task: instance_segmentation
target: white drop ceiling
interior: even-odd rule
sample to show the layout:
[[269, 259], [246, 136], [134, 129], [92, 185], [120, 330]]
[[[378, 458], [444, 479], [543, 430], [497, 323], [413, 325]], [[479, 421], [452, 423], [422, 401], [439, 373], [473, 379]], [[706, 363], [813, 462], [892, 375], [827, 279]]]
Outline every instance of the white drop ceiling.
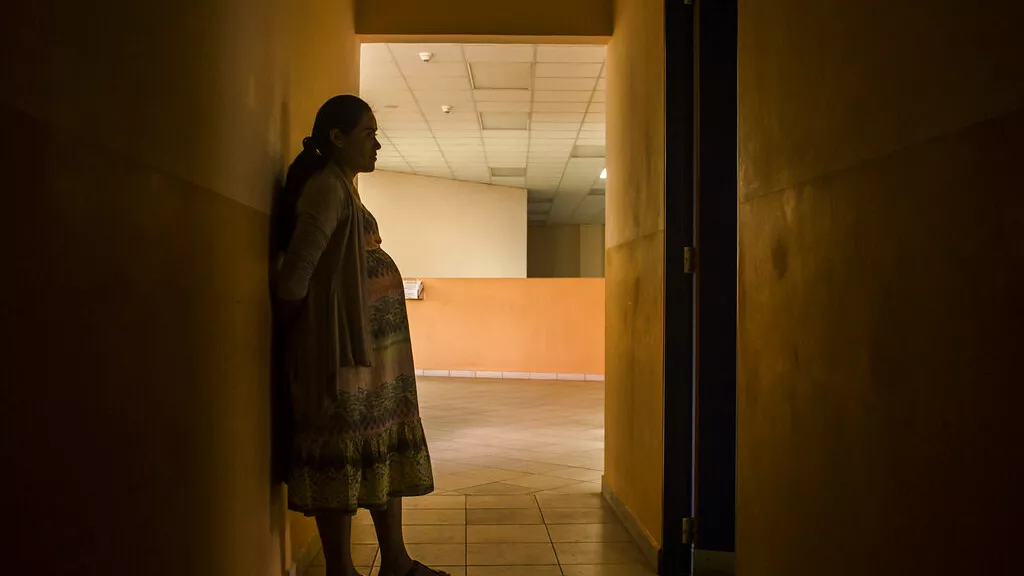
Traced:
[[[605, 46], [432, 44], [362, 44], [361, 96], [373, 106], [381, 130], [378, 169], [529, 189], [529, 219], [532, 224], [604, 223], [604, 181], [599, 176], [605, 165]], [[424, 62], [420, 53], [431, 53], [430, 62]]]

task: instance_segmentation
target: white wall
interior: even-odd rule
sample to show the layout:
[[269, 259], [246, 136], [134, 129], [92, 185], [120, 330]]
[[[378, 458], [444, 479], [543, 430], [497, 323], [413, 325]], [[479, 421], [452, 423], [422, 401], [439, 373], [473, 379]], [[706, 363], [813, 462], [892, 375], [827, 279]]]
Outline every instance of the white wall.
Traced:
[[360, 175], [359, 188], [362, 200], [378, 220], [383, 241], [382, 247], [393, 257], [406, 278], [525, 278], [527, 273], [527, 194], [525, 189], [512, 188], [383, 171]]

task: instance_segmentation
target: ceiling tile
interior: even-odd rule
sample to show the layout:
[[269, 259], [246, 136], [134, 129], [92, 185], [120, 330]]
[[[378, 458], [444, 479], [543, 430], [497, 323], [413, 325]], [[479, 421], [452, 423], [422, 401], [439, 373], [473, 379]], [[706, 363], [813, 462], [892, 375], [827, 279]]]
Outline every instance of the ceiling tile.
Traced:
[[538, 112], [586, 112], [588, 104], [585, 102], [534, 102], [533, 107], [533, 111]]
[[436, 62], [426, 63], [418, 63], [407, 65], [399, 61], [400, 68], [407, 79], [414, 77], [425, 76], [429, 76], [451, 78], [468, 78], [468, 71], [467, 66], [463, 63], [440, 63]]
[[532, 116], [533, 122], [542, 123], [578, 123], [584, 120], [584, 114], [580, 113], [568, 113], [564, 112], [560, 113], [540, 112], [535, 112]]
[[475, 105], [476, 110], [480, 112], [490, 111], [499, 112], [529, 112], [532, 107], [530, 101], [522, 102], [481, 102], [477, 101]]
[[404, 138], [392, 137], [391, 142], [396, 146], [400, 148], [405, 147], [413, 147], [422, 149], [424, 148], [437, 150], [437, 143], [433, 137], [428, 138], [422, 137]]
[[383, 78], [402, 78], [402, 74], [400, 68], [393, 62], [389, 60], [377, 61], [368, 61], [364, 59], [361, 60], [360, 73], [361, 80], [376, 81]]
[[[552, 203], [553, 220], [565, 222], [600, 220], [605, 212], [600, 199], [581, 201], [591, 189], [606, 184], [597, 177], [604, 165], [604, 158], [591, 158], [590, 165], [571, 158], [574, 147], [593, 146], [594, 155], [603, 148], [605, 120], [604, 85], [596, 79], [603, 75], [604, 47], [597, 46], [467, 45], [420, 45], [369, 46], [362, 58], [361, 93], [374, 108], [381, 129], [380, 138], [383, 146], [378, 165], [383, 169], [448, 178], [529, 188], [531, 199], [564, 196], [577, 198]], [[522, 87], [518, 89], [470, 89], [469, 61], [474, 63], [474, 76], [482, 85]], [[492, 178], [489, 167], [525, 169], [525, 176], [508, 173]], [[480, 129], [481, 113], [489, 126], [515, 126], [520, 129]], [[435, 57], [427, 65], [419, 60], [419, 51], [433, 51]], [[453, 106], [451, 113], [444, 113], [441, 106]], [[539, 63], [531, 65], [536, 52]]]
[[595, 178], [606, 165], [606, 158], [571, 158], [568, 163], [567, 171], [578, 171], [586, 173], [594, 172]]
[[[522, 137], [511, 137], [507, 138], [493, 137], [491, 135], [507, 132], [503, 130], [499, 132], [497, 131], [486, 130], [482, 132], [484, 145], [488, 147], [498, 146], [507, 148], [520, 149], [525, 150], [529, 147], [530, 139], [525, 135]], [[516, 131], [508, 130], [513, 134], [529, 134], [522, 131]]]
[[457, 118], [439, 117], [433, 117], [429, 118], [429, 123], [432, 128], [467, 129], [475, 129], [479, 127], [478, 121], [474, 114], [469, 116]]
[[478, 62], [533, 62], [535, 49], [534, 45], [465, 45], [464, 50], [466, 60], [473, 63]]
[[527, 130], [489, 130], [481, 132], [481, 136], [486, 140], [515, 140], [528, 141], [530, 136], [531, 132]]
[[390, 141], [397, 138], [433, 138], [431, 130], [387, 130], [387, 136]]
[[483, 151], [475, 151], [471, 153], [451, 152], [442, 148], [442, 151], [448, 163], [451, 165], [475, 164], [486, 163], [487, 157]]
[[373, 109], [378, 116], [382, 113], [392, 113], [407, 112], [410, 114], [418, 114], [419, 112], [416, 102], [411, 92], [407, 90], [388, 90], [376, 91], [371, 93], [364, 91], [360, 95]]
[[532, 64], [526, 63], [474, 63], [469, 66], [474, 89], [513, 89], [526, 90], [530, 89], [532, 81]]
[[603, 160], [605, 157], [605, 146], [590, 146], [577, 144], [572, 151], [572, 157], [577, 158], [599, 158]]
[[424, 130], [429, 131], [429, 126], [426, 121], [421, 118], [418, 120], [384, 121], [378, 118], [379, 126], [389, 131], [406, 130], [415, 130], [420, 131]]
[[559, 123], [553, 122], [533, 122], [533, 128], [540, 132], [545, 132], [566, 131], [576, 133], [580, 128], [581, 124], [577, 122], [563, 122]]
[[481, 142], [480, 136], [459, 138], [445, 137], [438, 136], [436, 139], [441, 146], [445, 148], [475, 150], [479, 150]]
[[606, 90], [607, 79], [603, 78], [602, 78], [597, 81], [596, 89], [601, 90]]
[[475, 100], [478, 102], [530, 102], [532, 97], [532, 92], [528, 90], [475, 90], [474, 93]]
[[534, 102], [580, 102], [585, 103], [591, 101], [591, 98], [594, 93], [590, 91], [536, 91], [534, 94]]
[[393, 76], [381, 76], [377, 77], [362, 75], [360, 80], [361, 86], [361, 92], [371, 93], [392, 90], [407, 90], [408, 88], [405, 78], [399, 75]]
[[[423, 76], [409, 76], [407, 80], [409, 87], [418, 91], [431, 91], [438, 90], [442, 91], [463, 90], [469, 92], [471, 88], [468, 75], [457, 77], [433, 76], [429, 75]], [[471, 94], [468, 94], [469, 98], [471, 100]]]
[[439, 139], [471, 139], [475, 138], [479, 142], [480, 134], [479, 129], [475, 129], [471, 130], [467, 129], [459, 129], [439, 128], [433, 130], [434, 135]]
[[360, 45], [360, 50], [361, 62], [371, 62], [375, 63], [386, 62], [392, 62], [392, 56], [388, 45], [384, 43], [368, 43]]
[[492, 177], [491, 180], [494, 185], [523, 188], [527, 185], [524, 177]]
[[498, 178], [517, 177], [525, 177], [526, 173], [526, 168], [521, 166], [507, 167], [496, 166], [492, 165], [489, 169], [492, 177]]
[[606, 46], [539, 46], [537, 49], [537, 62], [576, 63], [599, 63], [604, 62], [606, 55]]
[[446, 89], [423, 90], [415, 89], [412, 92], [419, 103], [425, 112], [436, 112], [441, 113], [441, 105], [448, 105], [452, 106], [454, 111], [459, 112], [473, 111], [474, 103], [471, 90]]
[[534, 89], [538, 90], [553, 91], [586, 91], [593, 90], [595, 86], [595, 80], [586, 78], [536, 78], [534, 84]]
[[383, 110], [377, 111], [375, 115], [379, 125], [386, 126], [390, 124], [408, 122], [423, 122], [423, 115], [418, 110], [401, 110], [397, 111]]
[[540, 144], [549, 143], [553, 146], [557, 143], [567, 144], [570, 149], [576, 137], [576, 132], [558, 131], [538, 131], [531, 131], [531, 141]]
[[601, 73], [602, 64], [558, 63], [538, 63], [536, 66], [536, 76], [539, 78], [590, 78], [597, 79]]

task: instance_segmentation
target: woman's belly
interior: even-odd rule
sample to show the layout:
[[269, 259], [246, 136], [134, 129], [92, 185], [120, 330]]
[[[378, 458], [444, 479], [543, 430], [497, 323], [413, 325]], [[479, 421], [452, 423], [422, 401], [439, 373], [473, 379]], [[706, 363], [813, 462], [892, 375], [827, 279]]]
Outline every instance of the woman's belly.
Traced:
[[370, 291], [375, 292], [396, 290], [404, 292], [403, 278], [394, 260], [381, 248], [367, 250], [366, 264], [367, 262], [366, 272], [370, 285]]

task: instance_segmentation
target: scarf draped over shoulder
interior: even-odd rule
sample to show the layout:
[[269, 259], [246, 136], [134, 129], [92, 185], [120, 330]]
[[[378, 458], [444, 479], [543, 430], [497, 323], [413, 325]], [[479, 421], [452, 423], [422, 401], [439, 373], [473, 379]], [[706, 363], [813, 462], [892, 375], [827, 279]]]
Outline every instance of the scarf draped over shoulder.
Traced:
[[352, 187], [335, 164], [331, 163], [308, 180], [297, 203], [295, 230], [281, 265], [277, 285], [278, 297], [285, 300], [303, 300], [302, 312], [288, 336], [287, 369], [298, 412], [317, 410], [328, 398], [335, 398], [338, 392], [337, 377], [340, 368], [371, 365], [371, 346], [365, 285], [365, 262], [362, 207]]

